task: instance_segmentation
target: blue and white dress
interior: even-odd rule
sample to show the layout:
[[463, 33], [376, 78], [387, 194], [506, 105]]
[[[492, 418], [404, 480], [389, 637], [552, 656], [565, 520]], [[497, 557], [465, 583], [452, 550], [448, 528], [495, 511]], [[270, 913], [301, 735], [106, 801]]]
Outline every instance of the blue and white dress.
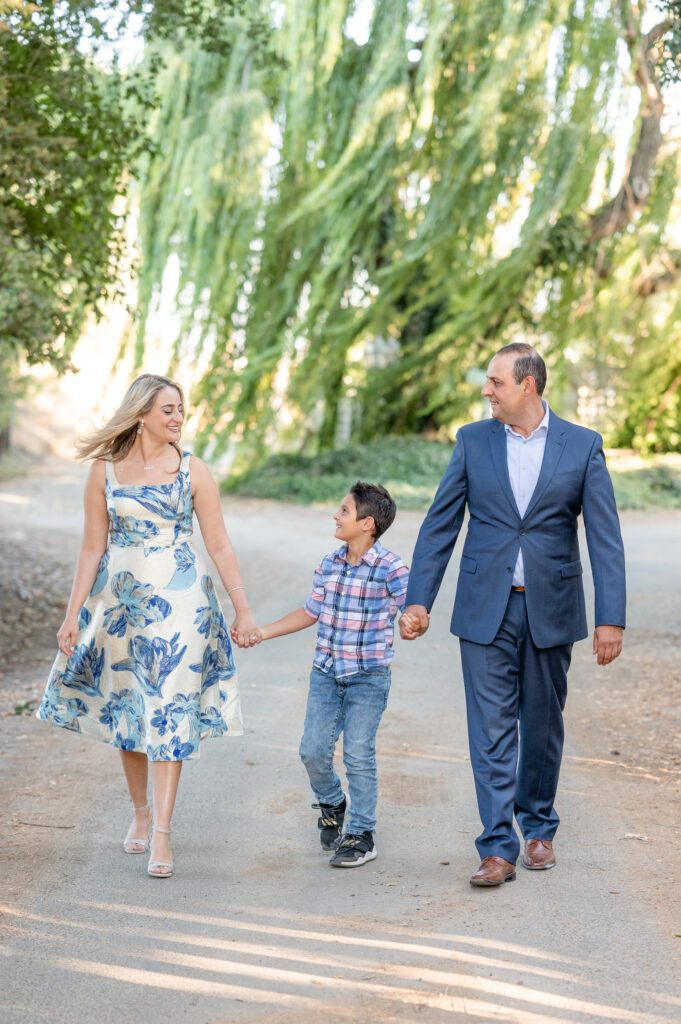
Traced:
[[198, 758], [201, 738], [243, 733], [238, 687], [228, 630], [211, 578], [192, 545], [193, 519], [189, 452], [183, 453], [177, 480], [170, 484], [121, 486], [116, 479], [113, 465], [107, 461], [105, 490], [109, 522], [109, 538], [93, 587], [79, 615], [79, 634], [71, 657], [58, 653], [37, 713], [38, 719], [100, 739], [120, 749], [145, 753], [151, 761], [176, 761]]

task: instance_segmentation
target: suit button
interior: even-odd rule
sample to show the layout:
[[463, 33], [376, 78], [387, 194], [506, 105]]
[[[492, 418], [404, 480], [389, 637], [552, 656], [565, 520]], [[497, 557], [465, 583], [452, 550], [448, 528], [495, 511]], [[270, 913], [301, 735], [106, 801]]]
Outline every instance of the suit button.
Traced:
[[507, 565], [506, 570], [508, 573], [512, 572], [512, 567], [508, 566]]
[[526, 531], [524, 530], [520, 530], [519, 533], [520, 537], [521, 536], [525, 535]]

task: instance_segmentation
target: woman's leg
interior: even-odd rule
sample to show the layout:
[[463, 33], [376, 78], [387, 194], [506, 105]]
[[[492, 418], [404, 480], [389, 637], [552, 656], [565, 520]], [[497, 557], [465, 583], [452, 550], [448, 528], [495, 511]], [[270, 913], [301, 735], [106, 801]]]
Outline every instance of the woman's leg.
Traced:
[[[170, 831], [173, 811], [182, 767], [182, 761], [157, 761], [152, 763], [152, 777], [155, 829], [152, 835], [151, 854], [151, 861], [159, 861], [165, 864], [172, 864], [172, 860], [170, 844], [170, 836], [165, 833]], [[166, 869], [158, 868], [154, 872], [161, 875], [168, 873]]]
[[133, 807], [133, 818], [125, 840], [125, 847], [128, 852], [142, 853], [147, 851], [148, 836], [151, 819], [151, 809], [147, 806], [148, 760], [146, 754], [138, 752], [120, 750], [121, 760]]

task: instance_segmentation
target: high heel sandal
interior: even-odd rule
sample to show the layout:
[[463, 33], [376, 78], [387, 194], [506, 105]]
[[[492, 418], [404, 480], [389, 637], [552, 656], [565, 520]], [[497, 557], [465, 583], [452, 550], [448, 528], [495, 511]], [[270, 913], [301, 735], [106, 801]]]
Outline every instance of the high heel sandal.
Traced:
[[[173, 862], [164, 862], [150, 859], [147, 870], [149, 875], [156, 878], [170, 878], [173, 873]], [[154, 831], [169, 835], [171, 834], [171, 830], [162, 829], [152, 825], [151, 828]], [[166, 868], [166, 871], [160, 871], [152, 870], [155, 868]]]
[[[150, 835], [152, 827], [151, 818], [147, 827], [147, 834], [146, 838], [138, 838], [127, 836], [123, 842], [123, 848], [125, 853], [130, 854], [141, 854], [149, 852], [150, 848]], [[133, 807], [133, 811], [138, 812], [149, 808], [149, 804], [147, 803], [139, 807]]]

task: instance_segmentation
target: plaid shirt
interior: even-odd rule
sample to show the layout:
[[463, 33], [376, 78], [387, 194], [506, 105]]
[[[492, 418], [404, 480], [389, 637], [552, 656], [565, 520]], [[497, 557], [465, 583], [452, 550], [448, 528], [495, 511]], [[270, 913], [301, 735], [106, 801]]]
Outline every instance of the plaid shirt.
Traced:
[[389, 665], [394, 655], [392, 644], [394, 632], [393, 622], [398, 610], [404, 610], [409, 571], [400, 558], [376, 541], [355, 566], [346, 560], [347, 544], [325, 556], [315, 572], [313, 589], [304, 607], [305, 612], [319, 623], [314, 665], [325, 672], [333, 671], [336, 676], [349, 676], [370, 668]]

